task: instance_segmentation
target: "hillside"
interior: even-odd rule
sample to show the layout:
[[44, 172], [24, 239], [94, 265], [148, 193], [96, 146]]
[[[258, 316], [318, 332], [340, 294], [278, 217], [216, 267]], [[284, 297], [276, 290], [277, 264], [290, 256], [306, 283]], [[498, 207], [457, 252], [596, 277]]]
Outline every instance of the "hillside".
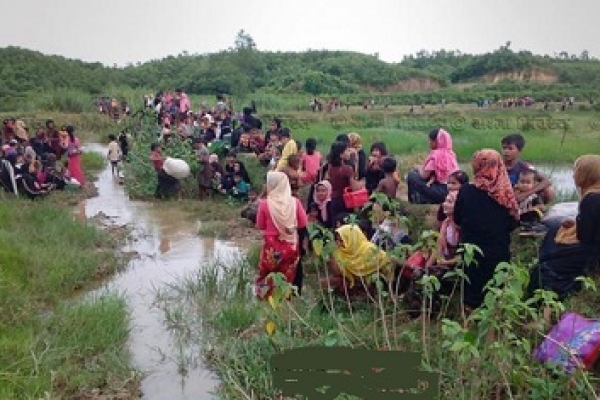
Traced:
[[386, 63], [375, 56], [346, 51], [260, 52], [250, 38], [243, 38], [234, 48], [217, 53], [202, 55], [182, 54], [122, 68], [110, 68], [97, 63], [88, 63], [14, 47], [0, 48], [0, 98], [4, 103], [30, 92], [36, 93], [64, 89], [95, 95], [103, 94], [109, 88], [151, 89], [181, 87], [190, 94], [229, 93], [242, 97], [256, 92], [306, 96], [331, 95], [357, 99], [366, 95], [378, 97], [385, 95], [402, 104], [434, 101], [433, 97], [447, 96], [448, 101], [470, 102], [481, 96], [494, 97], [507, 95], [536, 94], [538, 98], [552, 98], [575, 94], [587, 97], [600, 88], [600, 61], [588, 58], [539, 56], [526, 51], [514, 52], [506, 45], [492, 52], [480, 55], [465, 54], [458, 51], [421, 52], [407, 57], [400, 63]]

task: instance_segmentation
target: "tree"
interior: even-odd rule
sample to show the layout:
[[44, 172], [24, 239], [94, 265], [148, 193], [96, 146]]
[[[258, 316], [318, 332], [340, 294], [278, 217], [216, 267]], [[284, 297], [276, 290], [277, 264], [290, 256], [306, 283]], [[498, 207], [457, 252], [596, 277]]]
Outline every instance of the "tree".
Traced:
[[237, 34], [234, 43], [235, 50], [239, 51], [241, 50], [245, 50], [256, 51], [256, 44], [253, 38], [242, 29]]

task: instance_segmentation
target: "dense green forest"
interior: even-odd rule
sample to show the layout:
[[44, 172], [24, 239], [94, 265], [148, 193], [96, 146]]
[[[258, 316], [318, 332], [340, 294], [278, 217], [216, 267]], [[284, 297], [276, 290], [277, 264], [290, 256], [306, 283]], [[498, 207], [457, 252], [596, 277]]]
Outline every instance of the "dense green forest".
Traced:
[[0, 109], [18, 109], [18, 104], [33, 94], [46, 93], [59, 90], [83, 93], [91, 96], [113, 95], [117, 88], [136, 91], [181, 88], [191, 94], [229, 93], [240, 98], [253, 94], [292, 96], [339, 96], [345, 103], [360, 104], [367, 96], [396, 104], [436, 103], [443, 97], [450, 102], [468, 103], [483, 98], [494, 100], [505, 97], [532, 96], [539, 101], [558, 101], [565, 96], [576, 96], [580, 99], [592, 100], [600, 88], [600, 61], [590, 58], [586, 50], [580, 55], [570, 55], [564, 51], [554, 56], [535, 55], [527, 51], [516, 52], [510, 49], [510, 42], [491, 52], [479, 55], [444, 50], [429, 52], [424, 50], [406, 57], [400, 63], [389, 63], [379, 60], [378, 56], [345, 51], [310, 50], [303, 52], [271, 52], [259, 51], [251, 37], [241, 30], [232, 47], [217, 53], [200, 55], [186, 53], [119, 68], [74, 60], [15, 47], [0, 48]]

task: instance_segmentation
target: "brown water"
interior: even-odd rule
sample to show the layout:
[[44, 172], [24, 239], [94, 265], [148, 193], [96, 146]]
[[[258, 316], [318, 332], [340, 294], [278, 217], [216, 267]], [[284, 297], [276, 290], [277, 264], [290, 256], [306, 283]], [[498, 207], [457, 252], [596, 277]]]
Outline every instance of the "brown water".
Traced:
[[[237, 249], [230, 244], [218, 240], [197, 236], [198, 218], [190, 218], [190, 214], [180, 211], [175, 203], [155, 203], [130, 201], [124, 192], [124, 187], [113, 178], [109, 167], [100, 174], [96, 183], [99, 193], [97, 197], [86, 200], [79, 208], [79, 212], [89, 218], [102, 213], [117, 225], [127, 224], [132, 230], [132, 236], [123, 246], [123, 250], [137, 252], [140, 256], [130, 261], [126, 269], [94, 292], [115, 291], [124, 294], [128, 302], [131, 318], [131, 329], [128, 346], [134, 366], [144, 374], [142, 384], [143, 400], [215, 399], [210, 393], [218, 383], [216, 377], [204, 367], [195, 363], [186, 366], [186, 376], [180, 374], [178, 365], [182, 358], [182, 348], [166, 328], [164, 312], [153, 306], [157, 291], [163, 289], [196, 271], [212, 257], [227, 258], [237, 255]], [[85, 150], [105, 152], [104, 148], [99, 145], [89, 145]]]

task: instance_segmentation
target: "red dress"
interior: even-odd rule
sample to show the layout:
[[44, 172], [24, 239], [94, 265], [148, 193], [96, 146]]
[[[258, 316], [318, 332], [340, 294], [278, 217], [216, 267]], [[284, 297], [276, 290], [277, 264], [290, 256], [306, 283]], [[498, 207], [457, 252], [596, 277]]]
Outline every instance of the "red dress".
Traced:
[[[271, 218], [266, 200], [261, 200], [258, 207], [257, 218], [257, 227], [263, 231], [263, 244], [261, 250], [259, 264], [259, 272], [256, 281], [256, 296], [262, 299], [267, 299], [272, 293], [274, 286], [272, 280], [267, 276], [271, 273], [282, 273], [289, 283], [293, 283], [296, 273], [296, 269], [300, 256], [299, 242], [295, 244], [279, 239], [279, 233]], [[306, 226], [307, 222], [307, 217], [304, 208], [299, 200], [295, 199], [296, 203], [297, 227], [302, 228]]]

